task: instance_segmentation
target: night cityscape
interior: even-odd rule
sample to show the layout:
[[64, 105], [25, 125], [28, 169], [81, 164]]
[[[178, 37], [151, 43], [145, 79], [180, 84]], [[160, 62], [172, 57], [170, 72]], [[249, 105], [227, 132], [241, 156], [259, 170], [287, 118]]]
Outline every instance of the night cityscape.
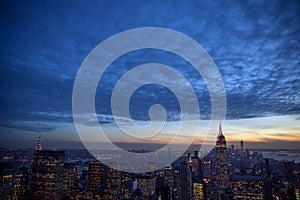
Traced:
[[215, 147], [201, 159], [198, 151], [189, 150], [173, 163], [159, 170], [155, 170], [155, 162], [148, 162], [149, 172], [137, 174], [119, 171], [104, 164], [96, 160], [85, 150], [44, 150], [39, 137], [35, 149], [14, 150], [10, 149], [1, 149], [1, 198], [6, 199], [103, 199], [107, 200], [116, 199], [151, 200], [174, 200], [235, 199], [300, 199], [299, 189], [300, 185], [300, 163], [293, 160], [277, 160], [270, 158], [264, 158], [261, 153], [244, 147], [244, 142], [240, 140], [240, 146], [228, 145], [220, 125]]
[[300, 200], [300, 0], [245, 0], [215, 1], [193, 0], [186, 1], [174, 0], [24, 0], [2, 0], [0, 6], [0, 200]]

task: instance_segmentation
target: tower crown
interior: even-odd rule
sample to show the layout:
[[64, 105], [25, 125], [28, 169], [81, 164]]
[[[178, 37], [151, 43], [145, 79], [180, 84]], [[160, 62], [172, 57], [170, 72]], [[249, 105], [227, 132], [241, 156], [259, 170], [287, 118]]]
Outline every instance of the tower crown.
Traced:
[[37, 144], [35, 148], [35, 150], [42, 150], [41, 139], [41, 134], [40, 132]]
[[226, 145], [226, 141], [225, 137], [222, 132], [222, 128], [221, 123], [220, 121], [219, 128], [219, 133], [217, 137], [216, 146], [217, 148], [221, 147], [225, 148], [227, 147]]

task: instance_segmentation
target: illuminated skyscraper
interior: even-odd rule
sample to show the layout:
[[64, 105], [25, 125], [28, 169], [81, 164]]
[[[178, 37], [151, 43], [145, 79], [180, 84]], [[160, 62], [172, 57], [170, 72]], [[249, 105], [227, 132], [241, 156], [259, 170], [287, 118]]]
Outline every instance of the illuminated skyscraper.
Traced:
[[225, 194], [228, 189], [230, 189], [230, 180], [228, 171], [227, 156], [227, 146], [225, 137], [222, 132], [222, 127], [220, 122], [219, 131], [219, 133], [217, 137], [216, 146], [216, 162], [213, 184], [214, 190], [218, 192], [221, 197], [226, 196]]
[[63, 192], [63, 196], [65, 199], [70, 198], [71, 195], [72, 197], [72, 192], [75, 193], [74, 188], [73, 188], [75, 184], [76, 176], [77, 172], [77, 168], [75, 167], [75, 163], [65, 163], [64, 166], [64, 174], [63, 189], [62, 187]]
[[233, 175], [233, 194], [234, 200], [255, 199], [259, 200], [263, 200], [264, 198], [264, 184], [263, 177], [259, 176], [243, 175]]
[[30, 193], [31, 199], [45, 199], [54, 200], [62, 198], [62, 192], [64, 176], [64, 167], [65, 151], [59, 151], [43, 150], [40, 141], [40, 137], [34, 152], [34, 158], [31, 169], [32, 173], [31, 174]]
[[100, 187], [102, 183], [103, 179], [103, 164], [100, 162], [91, 162], [89, 163], [88, 176], [88, 190], [94, 192], [95, 189]]
[[106, 168], [106, 180], [105, 184], [106, 188], [104, 197], [105, 197], [104, 199], [108, 200], [115, 199], [119, 199], [120, 197], [121, 181], [121, 177], [120, 172], [115, 168], [117, 168], [116, 163], [110, 163], [109, 167]]
[[204, 186], [203, 182], [199, 181], [197, 181], [193, 183], [193, 192], [194, 200], [203, 200], [205, 199], [204, 190]]
[[193, 156], [191, 156], [191, 161], [192, 177], [194, 182], [197, 182], [201, 180], [202, 179], [201, 168], [201, 161], [198, 155], [198, 151], [195, 151]]
[[133, 189], [133, 184], [132, 175], [130, 173], [126, 172], [121, 172], [121, 196], [122, 194], [121, 198], [125, 200], [130, 199], [131, 193]]
[[210, 198], [211, 190], [211, 184], [212, 168], [212, 162], [210, 161], [204, 161], [203, 164], [203, 179], [205, 187], [205, 196], [207, 200], [211, 199]]
[[172, 171], [172, 167], [173, 166], [169, 165], [165, 167], [164, 172], [164, 186], [171, 187], [173, 187], [173, 182]]
[[[20, 167], [16, 175], [15, 176], [13, 192], [13, 200], [27, 200], [28, 198], [28, 193], [29, 179], [29, 175], [28, 168], [24, 166], [23, 166], [21, 167]], [[2, 195], [2, 192], [1, 193]]]
[[155, 192], [155, 177], [151, 175], [145, 174], [141, 175], [136, 175], [137, 183], [138, 188], [142, 191], [145, 200], [151, 200], [156, 198], [154, 198]]
[[191, 170], [189, 164], [190, 163], [185, 162], [181, 162], [179, 167], [180, 179], [180, 189], [179, 187], [180, 195], [180, 199], [183, 200], [190, 200], [192, 195], [192, 183]]

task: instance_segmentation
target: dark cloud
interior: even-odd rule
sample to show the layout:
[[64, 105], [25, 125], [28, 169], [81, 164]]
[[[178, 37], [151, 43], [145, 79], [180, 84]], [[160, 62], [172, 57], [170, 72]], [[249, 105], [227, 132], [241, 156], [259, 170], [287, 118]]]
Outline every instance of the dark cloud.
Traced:
[[[0, 11], [1, 24], [0, 41], [0, 89], [1, 93], [0, 104], [0, 126], [29, 130], [38, 129], [54, 130], [57, 123], [72, 123], [72, 89], [76, 74], [84, 58], [98, 43], [115, 34], [125, 30], [138, 27], [155, 26], [170, 28], [179, 31], [192, 37], [204, 47], [215, 61], [222, 75], [227, 93], [227, 118], [235, 119], [277, 115], [300, 114], [300, 62], [300, 5], [298, 1], [263, 1], [247, 1], [217, 2], [191, 1], [187, 2], [175, 1], [115, 1], [111, 2], [103, 1], [92, 2], [78, 1], [66, 2], [31, 1], [15, 2], [1, 2]], [[198, 96], [202, 116], [207, 119], [210, 115], [210, 103], [209, 94], [202, 79], [189, 64], [182, 59], [174, 55], [157, 51], [142, 51], [123, 56], [112, 64], [99, 86], [97, 96], [102, 100], [96, 103], [96, 108], [99, 114], [110, 115], [110, 96], [114, 85], [119, 77], [134, 66], [149, 62], [158, 62], [172, 66], [187, 78], [194, 88]], [[155, 86], [137, 92], [133, 101], [135, 105], [131, 115], [137, 119], [147, 119], [147, 110], [152, 103], [159, 103], [166, 104], [170, 113], [175, 117], [178, 112], [178, 106], [170, 93], [166, 90], [161, 91], [158, 99], [153, 97]], [[105, 119], [102, 123], [112, 123]]]

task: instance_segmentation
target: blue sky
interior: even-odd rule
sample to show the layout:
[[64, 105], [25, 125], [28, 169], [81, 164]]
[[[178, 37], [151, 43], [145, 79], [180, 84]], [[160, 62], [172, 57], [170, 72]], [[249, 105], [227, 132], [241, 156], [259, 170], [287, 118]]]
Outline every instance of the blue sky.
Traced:
[[[1, 80], [0, 89], [1, 94], [0, 103], [0, 133], [4, 145], [15, 140], [16, 135], [23, 138], [40, 131], [50, 134], [49, 139], [58, 132], [66, 136], [57, 140], [63, 140], [76, 134], [73, 123], [72, 112], [72, 90], [77, 71], [85, 58], [94, 47], [107, 38], [122, 31], [140, 27], [164, 27], [181, 32], [193, 38], [203, 46], [213, 59], [221, 72], [227, 94], [227, 120], [262, 119], [282, 116], [283, 127], [291, 115], [296, 125], [299, 120], [300, 110], [300, 3], [296, 1], [233, 1], [229, 2], [217, 1], [209, 2], [201, 1], [38, 1], [1, 1], [0, 22], [1, 26], [0, 39]], [[172, 66], [185, 76], [195, 90], [203, 112], [203, 120], [209, 118], [210, 101], [208, 91], [201, 77], [193, 72], [192, 68], [183, 60], [169, 53], [151, 50], [143, 50], [129, 53], [116, 60], [106, 73], [106, 78], [99, 85], [96, 97], [106, 101], [96, 102], [96, 111], [103, 117], [98, 120], [107, 123], [111, 123], [109, 104], [109, 96], [113, 86], [121, 75], [136, 65], [149, 62], [159, 62]], [[166, 88], [158, 98], [149, 98], [157, 86], [150, 86], [136, 92], [131, 113], [134, 118], [140, 120], [147, 120], [147, 109], [154, 103], [160, 103], [166, 106], [170, 116], [179, 111], [176, 100]], [[299, 125], [293, 128], [296, 138], [300, 137]], [[283, 132], [273, 129], [273, 134], [287, 134], [287, 130]], [[67, 130], [60, 127], [72, 127]]]

